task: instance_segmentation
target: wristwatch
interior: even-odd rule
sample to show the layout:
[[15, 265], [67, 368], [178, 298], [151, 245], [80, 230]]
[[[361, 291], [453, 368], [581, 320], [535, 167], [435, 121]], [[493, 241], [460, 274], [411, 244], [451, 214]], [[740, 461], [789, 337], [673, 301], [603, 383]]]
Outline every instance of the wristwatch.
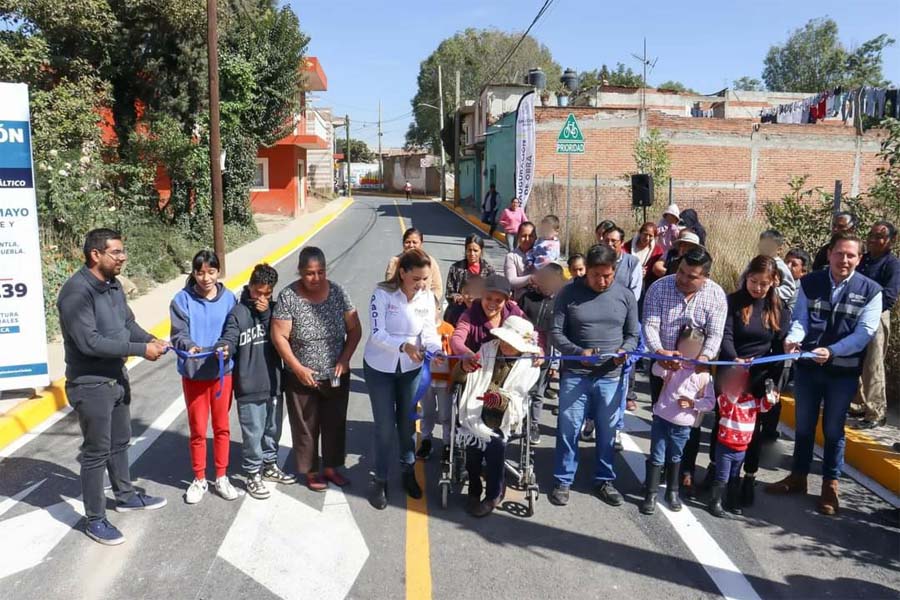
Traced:
[[406, 344], [404, 341], [403, 343], [401, 343], [399, 347], [399, 351], [402, 353], [405, 352], [404, 348]]

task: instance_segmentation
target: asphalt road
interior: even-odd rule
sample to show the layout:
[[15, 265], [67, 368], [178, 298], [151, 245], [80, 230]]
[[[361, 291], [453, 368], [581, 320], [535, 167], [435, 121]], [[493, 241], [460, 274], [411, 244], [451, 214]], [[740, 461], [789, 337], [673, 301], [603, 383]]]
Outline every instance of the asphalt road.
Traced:
[[[649, 445], [647, 402], [627, 423], [626, 450], [616, 459], [617, 485], [626, 495], [626, 505], [612, 509], [591, 495], [591, 447], [583, 446], [582, 466], [568, 507], [554, 507], [545, 498], [550, 488], [555, 419], [547, 409], [542, 425], [544, 440], [536, 450], [536, 466], [542, 494], [532, 518], [521, 517], [522, 504], [514, 492], [499, 512], [479, 521], [463, 512], [461, 495], [452, 496], [448, 510], [439, 507], [437, 460], [426, 465], [427, 511], [409, 512], [397, 479], [390, 482], [388, 510], [375, 512], [365, 500], [371, 466], [371, 412], [362, 375], [362, 348], [354, 358], [348, 428], [348, 474], [353, 484], [343, 492], [314, 493], [301, 486], [282, 487], [265, 503], [245, 496], [230, 503], [211, 493], [198, 505], [188, 507], [181, 498], [191, 476], [181, 386], [171, 358], [137, 365], [131, 372], [133, 391], [133, 474], [138, 486], [170, 500], [163, 511], [109, 515], [128, 537], [125, 545], [108, 549], [92, 542], [73, 527], [80, 514], [77, 451], [81, 435], [71, 413], [0, 462], [0, 597], [14, 599], [255, 598], [415, 598], [431, 596], [435, 598], [690, 598], [724, 596], [739, 598], [898, 598], [900, 587], [900, 538], [896, 511], [854, 481], [842, 482], [842, 511], [836, 519], [817, 515], [813, 496], [778, 498], [757, 494], [757, 504], [740, 519], [716, 520], [698, 503], [687, 503], [687, 511], [641, 516], [637, 509], [644, 457]], [[329, 277], [347, 288], [368, 330], [365, 306], [390, 257], [399, 250], [402, 224], [424, 231], [426, 249], [446, 267], [462, 255], [461, 239], [474, 228], [437, 204], [360, 196], [349, 209], [310, 241], [326, 252]], [[789, 463], [791, 443], [782, 439], [764, 455], [760, 481], [779, 479]], [[240, 429], [233, 411], [231, 473], [238, 475], [240, 460]], [[278, 264], [282, 285], [294, 280], [295, 254]], [[487, 256], [499, 268], [504, 252], [490, 241]], [[282, 442], [289, 446], [290, 434], [286, 426]], [[821, 483], [813, 476], [811, 492]]]

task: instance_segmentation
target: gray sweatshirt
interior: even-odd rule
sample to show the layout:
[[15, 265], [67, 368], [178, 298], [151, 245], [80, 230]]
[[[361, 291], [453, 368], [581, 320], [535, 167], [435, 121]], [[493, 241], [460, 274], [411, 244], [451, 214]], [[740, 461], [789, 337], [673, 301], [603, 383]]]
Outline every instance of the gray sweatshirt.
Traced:
[[127, 378], [124, 368], [125, 359], [130, 356], [144, 356], [147, 344], [154, 338], [136, 323], [121, 286], [118, 280], [102, 281], [96, 278], [87, 267], [83, 267], [62, 286], [57, 302], [64, 345], [66, 368], [66, 378], [73, 383], [86, 383]]
[[[606, 291], [599, 293], [591, 289], [582, 277], [565, 286], [557, 295], [551, 331], [551, 341], [553, 346], [564, 355], [577, 355], [587, 349], [594, 349], [602, 353], [614, 353], [621, 349], [628, 351], [636, 350], [640, 337], [636, 298], [629, 288], [615, 281]], [[563, 361], [562, 369], [576, 373], [611, 378], [619, 376], [622, 369], [609, 360], [599, 362], [595, 367], [586, 367], [577, 361]]]

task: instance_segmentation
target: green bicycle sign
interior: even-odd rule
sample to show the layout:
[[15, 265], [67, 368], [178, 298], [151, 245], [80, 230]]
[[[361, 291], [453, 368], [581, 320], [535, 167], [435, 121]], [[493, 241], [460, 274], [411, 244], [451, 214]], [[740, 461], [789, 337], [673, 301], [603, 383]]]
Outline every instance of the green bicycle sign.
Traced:
[[557, 138], [556, 153], [573, 154], [585, 153], [585, 145], [583, 133], [576, 120], [574, 114], [570, 113], [567, 118]]

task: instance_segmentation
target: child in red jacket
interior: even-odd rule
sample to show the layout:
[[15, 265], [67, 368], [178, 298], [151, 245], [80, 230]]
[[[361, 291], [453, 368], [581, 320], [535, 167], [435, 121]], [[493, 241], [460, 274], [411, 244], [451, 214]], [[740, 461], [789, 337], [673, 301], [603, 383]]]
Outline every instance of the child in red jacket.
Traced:
[[716, 478], [712, 488], [712, 493], [708, 508], [711, 514], [717, 517], [724, 517], [726, 512], [721, 501], [727, 487], [726, 509], [736, 515], [742, 514], [740, 499], [740, 473], [755, 427], [757, 415], [768, 411], [779, 402], [779, 396], [771, 380], [767, 380], [766, 385], [767, 392], [765, 397], [757, 398], [747, 392], [748, 370], [741, 368], [729, 368], [720, 377], [721, 393], [717, 400], [719, 415], [719, 424], [715, 448], [716, 466]]

